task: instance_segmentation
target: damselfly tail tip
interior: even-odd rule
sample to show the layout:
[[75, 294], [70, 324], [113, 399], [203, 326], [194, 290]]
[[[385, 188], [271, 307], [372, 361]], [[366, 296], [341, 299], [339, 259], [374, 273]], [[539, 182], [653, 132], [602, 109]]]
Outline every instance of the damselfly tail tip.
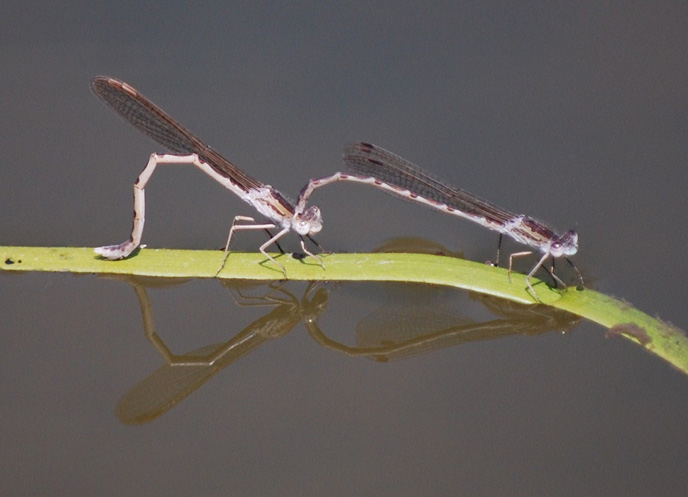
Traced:
[[131, 255], [138, 246], [130, 241], [128, 241], [117, 245], [103, 246], [94, 248], [94, 252], [105, 259], [112, 260], [118, 260], [126, 258]]

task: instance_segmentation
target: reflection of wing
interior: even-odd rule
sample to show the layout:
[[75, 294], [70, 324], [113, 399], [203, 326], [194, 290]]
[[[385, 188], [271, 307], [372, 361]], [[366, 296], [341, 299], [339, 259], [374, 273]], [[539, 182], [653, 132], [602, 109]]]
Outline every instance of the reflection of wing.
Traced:
[[[133, 388], [120, 400], [117, 411], [117, 415], [121, 422], [128, 424], [142, 424], [153, 420], [160, 416], [187, 397], [223, 368], [226, 364], [206, 365], [172, 365], [166, 364], [160, 368]], [[182, 357], [192, 356], [196, 358], [210, 355], [225, 344], [216, 344], [201, 348]]]
[[182, 401], [216, 374], [235, 361], [252, 351], [266, 341], [288, 333], [298, 322], [298, 317], [291, 319], [275, 319], [274, 313], [285, 314], [284, 305], [266, 316], [262, 317], [227, 343], [206, 346], [181, 356], [175, 356], [172, 363], [163, 366], [128, 392], [121, 400], [118, 406], [117, 415], [121, 422], [128, 424], [141, 424], [154, 420]]
[[361, 320], [357, 326], [357, 335], [356, 348], [339, 346], [346, 349], [346, 353], [363, 356], [382, 362], [403, 359], [470, 342], [490, 340], [516, 335], [535, 335], [552, 331], [567, 331], [581, 319], [577, 316], [546, 306], [512, 306], [504, 319], [497, 319], [479, 323], [459, 315], [442, 306], [427, 304], [412, 304], [408, 305], [386, 305]]
[[[456, 344], [457, 337], [449, 332], [454, 329], [470, 326], [473, 321], [463, 316], [457, 315], [450, 310], [442, 307], [423, 305], [387, 305], [360, 320], [356, 328], [356, 343], [359, 348], [379, 348], [390, 352], [384, 352], [384, 360], [395, 360], [414, 356]], [[375, 358], [381, 359], [379, 355]]]

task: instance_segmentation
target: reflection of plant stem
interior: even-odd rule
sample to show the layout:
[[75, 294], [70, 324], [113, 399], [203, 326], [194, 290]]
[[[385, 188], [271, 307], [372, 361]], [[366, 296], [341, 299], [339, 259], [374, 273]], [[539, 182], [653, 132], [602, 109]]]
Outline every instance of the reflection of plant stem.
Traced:
[[[523, 303], [533, 303], [533, 299], [526, 291], [525, 275], [513, 274], [510, 282], [504, 269], [454, 258], [425, 254], [375, 253], [371, 254], [323, 254], [324, 268], [307, 260], [298, 260], [285, 255], [278, 257], [291, 280], [394, 281], [428, 283], [455, 287]], [[79, 273], [114, 273], [146, 276], [214, 278], [223, 256], [222, 251], [197, 251], [144, 249], [137, 256], [121, 261], [106, 261], [95, 256], [91, 248], [0, 247], [0, 269], [8, 271], [69, 271]], [[591, 290], [578, 291], [571, 289], [563, 294], [554, 289], [548, 289], [544, 283], [532, 280], [542, 303], [582, 316], [606, 327], [616, 334], [630, 339], [688, 374], [688, 338], [676, 328], [639, 311], [628, 304]], [[227, 265], [219, 277], [261, 280], [274, 280], [283, 278], [282, 271], [266, 263], [260, 253], [231, 253]]]

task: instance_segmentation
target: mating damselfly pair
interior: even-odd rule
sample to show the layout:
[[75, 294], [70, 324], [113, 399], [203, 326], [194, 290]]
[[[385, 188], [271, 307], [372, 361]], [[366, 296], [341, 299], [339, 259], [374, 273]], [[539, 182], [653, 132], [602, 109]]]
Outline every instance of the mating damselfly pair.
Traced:
[[[286, 278], [286, 269], [265, 250], [293, 229], [299, 235], [303, 252], [323, 265], [323, 261], [306, 247], [305, 237], [319, 247], [311, 237], [321, 231], [323, 225], [321, 212], [317, 206], [307, 206], [308, 199], [316, 189], [335, 182], [346, 181], [371, 185], [386, 192], [475, 222], [500, 234], [500, 238], [505, 235], [539, 252], [539, 259], [526, 278], [527, 288], [537, 300], [537, 296], [531, 284], [531, 278], [545, 263], [548, 258], [564, 258], [576, 269], [568, 258], [576, 253], [578, 248], [578, 235], [573, 229], [560, 235], [542, 223], [527, 216], [514, 214], [474, 195], [455, 187], [406, 160], [378, 146], [363, 141], [346, 145], [343, 161], [348, 171], [310, 180], [299, 194], [295, 204], [289, 201], [274, 188], [253, 178], [204, 143], [129, 84], [111, 77], [99, 76], [92, 81], [93, 92], [118, 114], [141, 132], [169, 150], [171, 154], [152, 154], [146, 166], [134, 184], [134, 220], [130, 239], [120, 244], [95, 248], [96, 253], [105, 258], [114, 260], [128, 257], [141, 243], [145, 219], [145, 187], [159, 164], [193, 164], [254, 208], [270, 221], [258, 224], [251, 216], [235, 216], [225, 247], [225, 257], [218, 273], [225, 265], [230, 244], [235, 230], [268, 230], [271, 238], [259, 247], [261, 253], [280, 268]], [[557, 283], [565, 287], [564, 283], [552, 270], [548, 270]], [[532, 253], [527, 251], [511, 254], [510, 261], [515, 257]], [[279, 229], [273, 236], [269, 229]]]

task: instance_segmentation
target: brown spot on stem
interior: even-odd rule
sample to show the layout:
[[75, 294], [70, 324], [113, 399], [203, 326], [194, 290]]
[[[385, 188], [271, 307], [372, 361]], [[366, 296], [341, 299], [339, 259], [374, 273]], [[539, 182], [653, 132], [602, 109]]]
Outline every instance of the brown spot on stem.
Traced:
[[644, 346], [652, 342], [652, 339], [644, 328], [633, 323], [623, 323], [611, 327], [606, 335], [609, 339], [620, 335], [624, 335], [634, 339], [642, 345]]

